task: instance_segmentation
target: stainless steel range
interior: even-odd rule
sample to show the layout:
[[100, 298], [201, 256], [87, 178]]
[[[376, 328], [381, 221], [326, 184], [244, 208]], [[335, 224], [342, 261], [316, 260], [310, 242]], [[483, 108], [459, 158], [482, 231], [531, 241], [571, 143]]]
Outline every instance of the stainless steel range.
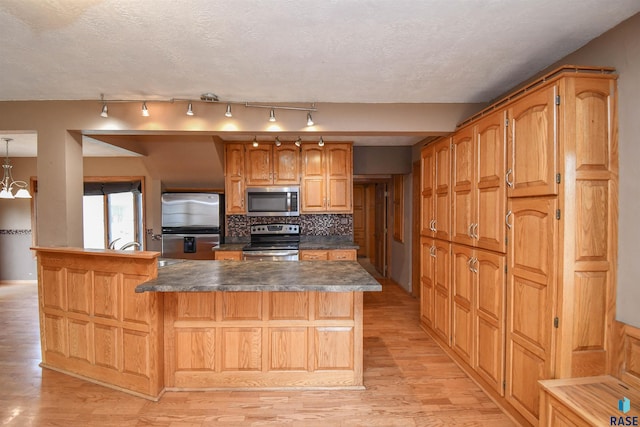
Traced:
[[299, 225], [291, 224], [264, 224], [251, 226], [250, 231], [251, 242], [243, 248], [243, 259], [256, 261], [263, 260], [290, 261], [295, 261], [299, 260], [299, 248], [300, 236]]

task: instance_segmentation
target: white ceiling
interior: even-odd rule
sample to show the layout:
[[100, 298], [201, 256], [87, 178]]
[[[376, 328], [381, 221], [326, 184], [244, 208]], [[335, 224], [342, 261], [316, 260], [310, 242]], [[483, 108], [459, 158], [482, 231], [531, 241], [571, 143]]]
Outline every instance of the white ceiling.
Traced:
[[[0, 100], [58, 100], [99, 99], [101, 92], [109, 99], [196, 98], [208, 91], [227, 101], [371, 103], [448, 103], [487, 102], [640, 11], [640, 0], [263, 0], [191, 0], [185, 3], [172, 0], [0, 0]], [[368, 143], [381, 146], [391, 142], [372, 136]], [[394, 139], [393, 144], [412, 144], [416, 138]], [[22, 140], [19, 136], [14, 143], [18, 154]]]

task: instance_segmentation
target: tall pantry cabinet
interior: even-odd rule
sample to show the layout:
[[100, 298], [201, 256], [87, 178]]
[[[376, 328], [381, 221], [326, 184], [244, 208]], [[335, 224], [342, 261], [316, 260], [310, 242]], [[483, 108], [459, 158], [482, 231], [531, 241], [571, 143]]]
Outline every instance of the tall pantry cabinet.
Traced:
[[[537, 424], [539, 401], [538, 380], [609, 374], [612, 326], [615, 316], [618, 162], [616, 120], [616, 77], [612, 69], [567, 66], [553, 72], [493, 105], [465, 123], [451, 138], [451, 272], [449, 276], [451, 325], [449, 338], [444, 336], [422, 317], [422, 325], [434, 334], [487, 390], [510, 411], [532, 424]], [[435, 308], [422, 307], [422, 313], [435, 313]], [[433, 300], [422, 297], [422, 305], [435, 304]], [[425, 275], [433, 273], [428, 266], [422, 270]]]

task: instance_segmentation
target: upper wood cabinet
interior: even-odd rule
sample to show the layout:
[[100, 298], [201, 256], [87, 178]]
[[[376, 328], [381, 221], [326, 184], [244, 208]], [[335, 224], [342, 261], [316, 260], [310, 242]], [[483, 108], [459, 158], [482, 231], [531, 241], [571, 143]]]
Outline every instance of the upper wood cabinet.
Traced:
[[504, 217], [506, 213], [505, 171], [506, 163], [506, 115], [503, 110], [487, 116], [473, 125], [468, 126], [455, 133], [452, 138], [452, 161], [451, 206], [452, 210], [451, 233], [451, 240], [455, 242], [497, 251], [505, 253], [505, 228]]
[[314, 144], [302, 144], [301, 159], [302, 176], [301, 181], [301, 212], [306, 213], [322, 212], [327, 213], [349, 213], [353, 212], [352, 189], [352, 169], [353, 159], [351, 143], [327, 143], [322, 147]]
[[279, 146], [268, 144], [260, 144], [257, 148], [250, 145], [246, 145], [246, 165], [247, 169], [246, 184], [248, 186], [283, 185], [298, 185], [300, 180], [299, 157], [299, 148], [293, 144], [283, 144]]
[[225, 144], [225, 202], [227, 214], [242, 214], [246, 213], [245, 202], [245, 144]]
[[424, 147], [421, 152], [422, 196], [422, 219], [421, 234], [441, 239], [448, 240], [450, 235], [450, 182], [451, 178], [450, 151], [451, 138], [445, 137]]
[[556, 102], [558, 91], [557, 85], [548, 85], [515, 102], [508, 108], [509, 126], [508, 161], [506, 176], [509, 197], [520, 197], [558, 194], [558, 186], [556, 182], [557, 164], [557, 157], [556, 122], [558, 116]]

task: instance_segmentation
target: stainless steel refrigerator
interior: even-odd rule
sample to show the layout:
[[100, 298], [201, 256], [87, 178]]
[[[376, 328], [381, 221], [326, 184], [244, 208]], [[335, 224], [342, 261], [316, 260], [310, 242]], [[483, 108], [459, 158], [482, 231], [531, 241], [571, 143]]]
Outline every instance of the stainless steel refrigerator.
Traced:
[[224, 207], [223, 196], [217, 193], [163, 193], [161, 198], [162, 204], [162, 256], [166, 258], [193, 259], [213, 259], [212, 249], [223, 242], [224, 230]]

